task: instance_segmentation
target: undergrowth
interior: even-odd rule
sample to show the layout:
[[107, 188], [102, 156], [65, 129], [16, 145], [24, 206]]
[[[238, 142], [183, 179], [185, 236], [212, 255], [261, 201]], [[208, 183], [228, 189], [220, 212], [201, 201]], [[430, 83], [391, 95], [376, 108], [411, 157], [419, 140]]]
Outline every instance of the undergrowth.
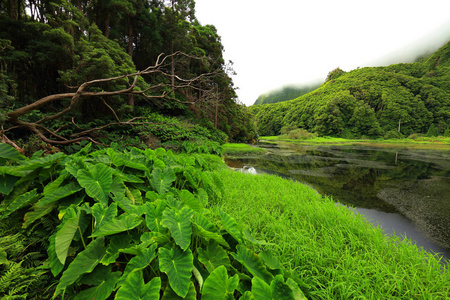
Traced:
[[10, 145], [0, 144], [0, 220], [3, 224], [14, 219], [17, 225], [0, 229], [0, 292], [8, 299], [111, 299], [224, 299], [305, 299], [292, 270], [283, 268], [269, 251], [254, 252], [255, 246], [267, 243], [253, 237], [249, 229], [241, 226], [226, 212], [218, 210], [219, 220], [211, 218], [210, 208], [215, 206], [224, 195], [224, 186], [213, 171], [225, 166], [219, 156], [190, 154], [176, 155], [161, 148], [141, 150], [136, 148], [124, 150], [114, 143], [111, 148], [93, 151], [90, 143], [73, 155], [60, 153], [44, 156], [38, 151], [30, 158], [24, 157]]

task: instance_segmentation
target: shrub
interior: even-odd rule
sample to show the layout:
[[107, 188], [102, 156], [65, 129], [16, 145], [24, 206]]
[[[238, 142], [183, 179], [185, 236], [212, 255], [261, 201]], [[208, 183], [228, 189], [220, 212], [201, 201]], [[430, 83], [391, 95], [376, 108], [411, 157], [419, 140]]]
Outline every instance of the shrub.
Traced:
[[399, 131], [394, 129], [389, 131], [384, 135], [384, 139], [402, 139], [403, 137], [403, 135], [399, 132], [397, 132]]
[[303, 129], [299, 128], [301, 129], [296, 129], [289, 132], [288, 134], [288, 138], [291, 139], [308, 139], [313, 138], [317, 136], [317, 134], [309, 133], [307, 130]]

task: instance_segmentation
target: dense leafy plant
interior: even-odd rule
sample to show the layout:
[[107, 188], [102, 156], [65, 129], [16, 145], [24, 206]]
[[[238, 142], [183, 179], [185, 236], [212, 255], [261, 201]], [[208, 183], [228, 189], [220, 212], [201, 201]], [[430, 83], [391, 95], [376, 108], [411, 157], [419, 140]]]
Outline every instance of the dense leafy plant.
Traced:
[[[69, 296], [75, 299], [106, 299], [114, 294], [116, 299], [305, 299], [289, 271], [284, 270], [268, 251], [258, 255], [251, 250], [252, 245], [266, 243], [254, 238], [248, 229], [242, 229], [232, 217], [220, 210], [220, 228], [215, 220], [210, 220], [208, 207], [222, 197], [223, 187], [220, 181], [211, 170], [223, 165], [218, 156], [194, 155], [176, 155], [161, 148], [155, 150], [134, 148], [129, 151], [120, 151], [117, 146], [91, 152], [89, 144], [73, 155], [58, 153], [42, 157], [37, 152], [30, 160], [8, 145], [0, 143], [0, 192], [2, 196], [0, 207], [0, 218], [2, 222], [14, 214], [23, 216], [22, 230], [33, 230], [37, 223], [46, 218], [53, 220], [54, 225], [47, 229], [48, 242], [46, 263], [38, 267], [48, 269], [59, 281], [52, 287], [53, 298]], [[7, 264], [11, 258], [9, 248], [0, 248], [0, 263]]]

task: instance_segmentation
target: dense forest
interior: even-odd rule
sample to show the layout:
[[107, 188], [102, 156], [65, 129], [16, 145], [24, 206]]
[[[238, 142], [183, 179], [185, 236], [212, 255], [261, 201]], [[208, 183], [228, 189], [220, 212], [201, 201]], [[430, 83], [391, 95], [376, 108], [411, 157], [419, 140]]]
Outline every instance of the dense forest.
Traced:
[[258, 134], [263, 135], [277, 135], [289, 128], [300, 128], [324, 136], [335, 136], [349, 138], [356, 138], [365, 137], [372, 138], [383, 137], [392, 138], [426, 133], [433, 136], [450, 134], [450, 42], [431, 55], [414, 63], [406, 64], [397, 64], [384, 67], [368, 67], [346, 72], [338, 68], [329, 73], [325, 82], [317, 89], [296, 99], [280, 103], [254, 106], [250, 107], [257, 120]]
[[312, 85], [298, 86], [292, 86], [294, 85], [285, 86], [280, 89], [275, 90], [264, 94], [259, 96], [253, 105], [259, 105], [272, 103], [276, 103], [284, 101], [291, 100], [308, 93], [318, 88], [321, 84], [310, 84]]
[[165, 0], [64, 1], [0, 0], [0, 139], [20, 150], [38, 148], [43, 146], [69, 149], [75, 143], [90, 141], [98, 145], [106, 145], [113, 141], [131, 145], [154, 145], [206, 139], [221, 143], [227, 140], [248, 141], [253, 139], [256, 132], [250, 115], [244, 106], [239, 104], [230, 75], [233, 74], [232, 63], [223, 61], [221, 39], [213, 25], [200, 25], [195, 15], [195, 0]]

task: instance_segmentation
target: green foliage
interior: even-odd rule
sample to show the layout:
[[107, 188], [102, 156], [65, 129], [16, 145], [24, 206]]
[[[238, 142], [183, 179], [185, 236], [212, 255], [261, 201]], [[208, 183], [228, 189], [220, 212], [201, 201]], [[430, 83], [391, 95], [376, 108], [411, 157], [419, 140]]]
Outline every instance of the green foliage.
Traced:
[[254, 106], [250, 107], [257, 120], [258, 131], [260, 135], [274, 135], [285, 134], [287, 130], [298, 127], [323, 136], [354, 138], [366, 137], [373, 138], [382, 137], [388, 132], [397, 129], [400, 120], [401, 126], [401, 134], [407, 136], [413, 133], [427, 133], [432, 123], [437, 129], [436, 134], [441, 134], [450, 127], [450, 95], [450, 87], [449, 83], [450, 70], [448, 66], [450, 43], [448, 43], [425, 61], [409, 64], [400, 64], [383, 67], [364, 68], [346, 72], [339, 69], [331, 71], [326, 82], [317, 89], [296, 99], [280, 103]]
[[[250, 247], [264, 242], [255, 239], [224, 211], [220, 212], [221, 223], [211, 218], [208, 207], [223, 197], [223, 185], [211, 171], [222, 165], [218, 156], [187, 154], [176, 155], [161, 148], [141, 150], [136, 148], [119, 152], [117, 143], [111, 148], [93, 151], [89, 143], [77, 153], [70, 155], [60, 153], [41, 157], [37, 155], [30, 159], [22, 157], [11, 146], [1, 146], [0, 153], [6, 159], [0, 169], [0, 175], [16, 177], [12, 188], [2, 190], [3, 199], [0, 205], [0, 218], [3, 223], [11, 215], [25, 219], [22, 229], [16, 228], [19, 233], [26, 231], [32, 236], [42, 220], [50, 218], [54, 221], [50, 226], [43, 228], [40, 237], [50, 239], [41, 253], [49, 253], [45, 269], [42, 261], [30, 269], [33, 274], [48, 275], [50, 271], [59, 281], [49, 289], [54, 298], [69, 296], [78, 299], [106, 299], [110, 297], [136, 299], [160, 299], [160, 292], [166, 297], [178, 297], [214, 299], [219, 294], [227, 300], [251, 295], [254, 279], [260, 277], [266, 284], [279, 286], [278, 280], [284, 282], [291, 274], [279, 266], [276, 270], [277, 276], [272, 275], [272, 270]], [[9, 242], [2, 244], [0, 239], [0, 268], [5, 264], [10, 268], [19, 268], [23, 261], [18, 261], [19, 267], [9, 263], [9, 259], [16, 251]], [[34, 283], [24, 276], [20, 282], [12, 278], [8, 284], [0, 285], [9, 293], [32, 287]], [[285, 291], [293, 295], [298, 286], [294, 284]], [[7, 269], [4, 278], [10, 278], [12, 272]], [[225, 283], [224, 289], [216, 290], [217, 286]]]
[[280, 102], [294, 99], [313, 91], [318, 88], [321, 84], [316, 84], [312, 85], [299, 87], [293, 86], [286, 86], [278, 90], [273, 91], [263, 95], [259, 96], [253, 105], [259, 105], [272, 103], [276, 103]]

